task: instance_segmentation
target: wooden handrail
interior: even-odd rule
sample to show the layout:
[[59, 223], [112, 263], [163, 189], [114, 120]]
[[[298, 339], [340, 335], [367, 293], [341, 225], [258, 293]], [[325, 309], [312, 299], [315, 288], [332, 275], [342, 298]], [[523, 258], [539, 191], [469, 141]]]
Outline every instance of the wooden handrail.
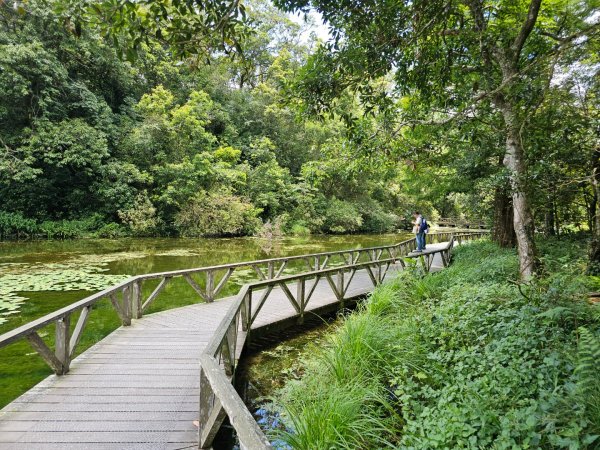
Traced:
[[[396, 254], [394, 257], [324, 269], [246, 284], [242, 287], [203, 353], [200, 371], [200, 402], [199, 407], [200, 421], [198, 448], [210, 448], [214, 437], [225, 417], [229, 416], [231, 424], [237, 433], [241, 448], [256, 449], [272, 449], [268, 441], [249, 412], [241, 413], [238, 408], [247, 409], [243, 401], [234, 389], [224, 389], [225, 384], [230, 383], [235, 371], [239, 328], [244, 333], [249, 333], [256, 315], [252, 313], [252, 291], [262, 288], [267, 288], [277, 285], [283, 286], [290, 282], [297, 282], [298, 296], [305, 296], [304, 280], [315, 278], [315, 286], [321, 278], [337, 274], [342, 286], [341, 299], [339, 291], [329, 277], [331, 288], [341, 302], [350, 283], [344, 284], [343, 273], [350, 271], [355, 272], [363, 268], [368, 270], [374, 285], [381, 283], [386, 275], [374, 277], [369, 267], [388, 265], [399, 261], [403, 266], [402, 258], [407, 255]], [[449, 261], [454, 242], [488, 235], [486, 231], [455, 233], [449, 233], [450, 240], [447, 246], [436, 251], [448, 253], [443, 260], [445, 266]], [[298, 312], [301, 318], [310, 298], [298, 298], [302, 310]], [[260, 309], [269, 296], [271, 289], [266, 289], [256, 308]], [[232, 421], [231, 411], [236, 415]], [[204, 368], [204, 363], [208, 364], [208, 368]]]
[[[308, 272], [326, 269], [334, 264], [345, 266], [365, 262], [382, 261], [385, 256], [394, 257], [398, 254], [414, 248], [414, 238], [395, 244], [282, 257], [171, 271], [144, 274], [131, 277], [117, 284], [12, 330], [0, 335], [0, 348], [25, 338], [57, 375], [69, 372], [70, 364], [85, 328], [93, 305], [102, 300], [108, 298], [124, 326], [130, 325], [132, 320], [141, 318], [144, 312], [156, 299], [173, 278], [182, 277], [205, 302], [213, 302], [224, 288], [233, 272], [242, 267], [255, 269], [260, 282], [282, 278], [288, 262], [306, 260]], [[38, 330], [51, 324], [56, 324], [55, 347], [54, 352], [38, 334]], [[144, 301], [142, 297], [143, 282], [153, 279], [161, 279], [158, 285]], [[451, 232], [429, 233], [429, 240], [435, 237], [442, 239], [451, 236]], [[206, 278], [203, 288], [191, 276], [199, 273], [204, 274]], [[72, 333], [69, 326], [72, 315], [80, 313], [77, 323]], [[223, 270], [225, 273], [216, 284], [216, 273]], [[268, 282], [262, 286], [269, 286]]]
[[481, 228], [485, 227], [486, 223], [486, 220], [480, 218], [470, 219], [464, 219], [453, 217], [440, 217], [440, 218], [432, 222], [437, 224], [439, 226], [445, 226], [449, 225], [456, 226], [464, 226], [468, 225], [469, 227], [474, 226]]
[[[326, 278], [339, 303], [343, 302], [356, 270], [366, 270], [374, 285], [382, 283], [391, 264], [398, 262], [404, 264], [402, 258], [416, 247], [413, 238], [396, 244], [283, 257], [172, 271], [145, 274], [131, 277], [119, 283], [8, 332], [0, 335], [0, 348], [22, 339], [27, 339], [31, 345], [56, 374], [66, 374], [86, 326], [94, 305], [101, 300], [108, 298], [125, 326], [131, 325], [131, 320], [141, 318], [144, 312], [173, 278], [182, 277], [205, 302], [213, 301], [222, 290], [235, 270], [242, 267], [255, 269], [259, 280], [242, 286], [201, 358], [210, 374], [201, 369], [201, 389], [210, 394], [201, 398], [199, 446], [210, 444], [223, 419], [227, 415], [240, 436], [242, 448], [268, 448], [268, 442], [247, 410], [239, 411], [241, 402], [230, 383], [234, 373], [239, 344], [244, 342], [253, 322], [275, 286], [279, 286], [296, 310], [301, 321], [319, 280]], [[456, 234], [451, 232], [430, 233], [427, 239], [463, 240], [486, 235], [483, 231]], [[55, 324], [54, 350], [42, 339], [38, 331], [49, 324]], [[305, 260], [308, 270], [294, 275], [283, 274], [288, 262]], [[142, 298], [142, 284], [150, 279], [160, 279], [159, 283], [144, 301]], [[205, 274], [206, 282], [203, 288], [191, 277], [199, 272]], [[77, 322], [71, 331], [71, 317], [79, 312]], [[291, 293], [288, 283], [296, 282], [296, 293]], [[217, 283], [215, 274], [220, 271], [226, 272]], [[315, 280], [311, 287], [305, 286], [310, 278]], [[253, 294], [261, 294], [257, 299], [253, 299]]]

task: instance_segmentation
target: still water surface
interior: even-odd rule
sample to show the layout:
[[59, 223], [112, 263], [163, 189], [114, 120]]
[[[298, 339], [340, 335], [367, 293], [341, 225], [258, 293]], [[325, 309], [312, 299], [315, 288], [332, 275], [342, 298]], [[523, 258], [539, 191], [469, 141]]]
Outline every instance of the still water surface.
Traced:
[[[13, 242], [0, 242], [0, 334], [15, 328], [85, 297], [133, 275], [252, 260], [391, 244], [409, 238], [408, 234], [386, 234], [381, 235], [317, 236], [286, 238], [268, 241], [256, 238], [206, 239], [170, 239], [166, 238], [103, 240]], [[0, 350], [0, 407], [11, 401], [51, 373], [45, 364], [26, 342], [17, 342]], [[102, 300], [92, 312], [78, 350], [83, 351], [119, 326], [118, 318], [107, 300]], [[152, 306], [150, 312], [197, 303], [200, 299], [183, 280], [179, 279], [169, 284]], [[242, 284], [256, 279], [256, 274], [249, 270], [235, 272], [222, 295], [233, 295]], [[51, 325], [40, 332], [41, 337], [51, 342], [54, 331]], [[159, 281], [144, 284], [144, 296], [148, 295]], [[302, 270], [291, 265], [288, 271]], [[72, 328], [78, 317], [71, 317]]]

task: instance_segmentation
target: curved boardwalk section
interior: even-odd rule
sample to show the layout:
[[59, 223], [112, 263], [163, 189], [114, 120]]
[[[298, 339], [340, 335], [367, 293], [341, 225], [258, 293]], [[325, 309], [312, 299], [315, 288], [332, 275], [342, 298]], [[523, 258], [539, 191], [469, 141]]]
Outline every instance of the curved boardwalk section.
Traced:
[[[0, 411], [0, 449], [67, 449], [71, 448], [102, 449], [141, 449], [156, 448], [177, 449], [198, 447], [198, 430], [192, 422], [199, 418], [200, 372], [199, 361], [238, 297], [230, 297], [209, 303], [203, 303], [148, 315], [116, 330], [70, 363], [70, 371], [65, 375], [52, 375]], [[299, 281], [281, 282], [254, 290], [253, 298], [258, 299], [250, 309], [252, 333], [295, 323], [306, 315], [337, 308], [342, 304], [365, 295], [387, 275], [404, 267], [402, 260], [389, 260], [384, 269], [374, 277], [374, 271], [364, 265], [356, 268], [347, 278], [315, 277], [312, 284]], [[238, 359], [247, 334], [240, 323], [235, 329], [233, 352]], [[441, 268], [446, 262], [436, 250], [449, 244], [441, 243], [432, 247], [431, 271]], [[216, 428], [224, 418], [223, 410], [219, 407]]]

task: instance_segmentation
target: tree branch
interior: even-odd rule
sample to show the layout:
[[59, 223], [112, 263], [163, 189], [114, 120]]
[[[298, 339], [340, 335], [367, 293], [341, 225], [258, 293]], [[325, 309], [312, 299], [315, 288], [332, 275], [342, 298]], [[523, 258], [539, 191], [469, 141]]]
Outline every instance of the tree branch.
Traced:
[[527, 39], [535, 26], [541, 5], [542, 0], [532, 0], [530, 4], [526, 20], [523, 24], [521, 29], [511, 47], [513, 63], [516, 65], [518, 61], [522, 49]]
[[589, 33], [597, 31], [600, 27], [600, 22], [598, 22], [593, 24], [586, 28], [580, 30], [567, 36], [561, 37], [560, 35], [552, 33], [545, 31], [541, 31], [540, 34], [544, 36], [549, 37], [563, 45], [567, 44], [580, 37], [584, 36]]

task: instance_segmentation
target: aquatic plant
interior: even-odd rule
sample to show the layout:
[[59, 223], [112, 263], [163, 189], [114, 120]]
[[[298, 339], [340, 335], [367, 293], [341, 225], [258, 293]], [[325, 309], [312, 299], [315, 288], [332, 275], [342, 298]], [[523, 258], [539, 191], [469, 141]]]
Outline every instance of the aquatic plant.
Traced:
[[119, 253], [110, 255], [78, 255], [61, 263], [0, 263], [0, 324], [5, 323], [8, 316], [18, 313], [21, 305], [27, 300], [26, 293], [31, 292], [60, 291], [85, 291], [92, 292], [104, 289], [127, 278], [130, 275], [122, 274], [106, 274], [108, 263], [127, 256], [138, 256], [138, 254], [127, 254]]

